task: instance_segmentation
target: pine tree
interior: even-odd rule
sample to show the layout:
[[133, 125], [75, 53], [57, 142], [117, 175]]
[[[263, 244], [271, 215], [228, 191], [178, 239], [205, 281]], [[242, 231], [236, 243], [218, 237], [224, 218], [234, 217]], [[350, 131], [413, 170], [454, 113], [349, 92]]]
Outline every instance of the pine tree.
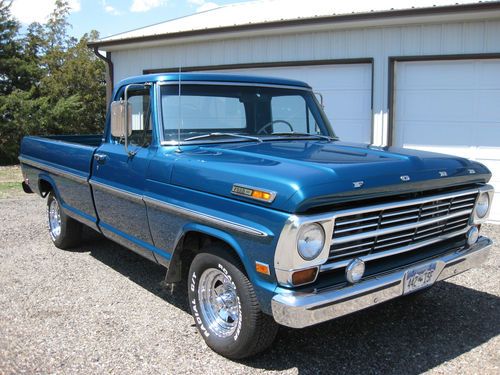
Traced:
[[105, 115], [105, 65], [87, 47], [87, 41], [98, 38], [98, 33], [94, 31], [78, 40], [68, 35], [69, 24], [67, 20], [69, 9], [67, 0], [57, 0], [55, 8], [46, 24], [33, 23], [29, 26], [25, 35], [21, 38], [19, 33], [20, 27], [10, 14], [10, 2], [0, 0], [0, 164], [9, 164], [17, 162], [21, 137], [27, 135], [74, 134], [95, 133], [102, 132]]

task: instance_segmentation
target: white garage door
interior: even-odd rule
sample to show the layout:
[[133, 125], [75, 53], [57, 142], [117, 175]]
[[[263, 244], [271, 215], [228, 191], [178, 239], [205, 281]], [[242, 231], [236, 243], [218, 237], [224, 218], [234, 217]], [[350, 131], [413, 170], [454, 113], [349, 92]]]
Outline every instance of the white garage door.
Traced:
[[395, 144], [406, 147], [458, 155], [484, 163], [493, 173], [491, 184], [495, 186], [496, 192], [490, 218], [494, 221], [500, 222], [500, 59], [484, 60], [477, 60], [406, 62], [397, 63], [395, 73], [395, 93], [394, 114]]
[[232, 73], [267, 76], [299, 80], [308, 83], [315, 91], [322, 94], [326, 113], [337, 135], [344, 141], [371, 143], [371, 64], [330, 64], [309, 66], [238, 69], [216, 71], [223, 73]]

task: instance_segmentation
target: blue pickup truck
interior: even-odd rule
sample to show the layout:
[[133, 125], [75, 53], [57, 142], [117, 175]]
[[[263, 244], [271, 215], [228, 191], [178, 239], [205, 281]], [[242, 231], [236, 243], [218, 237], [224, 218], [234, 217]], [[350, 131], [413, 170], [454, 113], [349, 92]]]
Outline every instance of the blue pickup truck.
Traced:
[[377, 147], [339, 141], [310, 86], [300, 81], [246, 76], [188, 73], [145, 75], [124, 80], [116, 86], [103, 135], [93, 136], [24, 137], [20, 158], [24, 190], [46, 197], [50, 239], [62, 249], [78, 246], [83, 225], [167, 268], [166, 283], [186, 282], [191, 311], [201, 336], [213, 350], [231, 359], [249, 357], [267, 348], [274, 340], [279, 325], [298, 328], [314, 325], [405, 295], [423, 291], [437, 282], [484, 263], [493, 242], [479, 234], [481, 224], [488, 218], [494, 189], [487, 184], [492, 174], [482, 164], [457, 157], [390, 147]]

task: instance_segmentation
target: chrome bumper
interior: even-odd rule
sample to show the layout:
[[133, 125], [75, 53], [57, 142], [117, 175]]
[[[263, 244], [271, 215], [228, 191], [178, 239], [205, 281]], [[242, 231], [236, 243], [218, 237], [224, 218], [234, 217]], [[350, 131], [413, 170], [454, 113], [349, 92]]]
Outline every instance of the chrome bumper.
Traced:
[[477, 267], [484, 263], [492, 246], [492, 241], [486, 237], [480, 237], [477, 243], [470, 247], [465, 247], [439, 257], [412, 265], [408, 267], [343, 288], [334, 290], [327, 290], [315, 293], [305, 293], [286, 291], [275, 295], [272, 300], [272, 310], [274, 318], [281, 325], [296, 328], [301, 328], [313, 325], [364, 309], [403, 295], [403, 282], [405, 274], [409, 269], [430, 263], [437, 262], [434, 282], [446, 279], [472, 268]]

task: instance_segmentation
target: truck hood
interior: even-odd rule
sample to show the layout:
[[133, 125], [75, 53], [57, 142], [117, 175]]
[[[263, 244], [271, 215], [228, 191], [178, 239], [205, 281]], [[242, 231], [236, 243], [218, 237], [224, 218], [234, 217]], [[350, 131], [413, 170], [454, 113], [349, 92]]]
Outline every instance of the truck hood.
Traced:
[[[414, 150], [391, 147], [382, 148], [368, 145], [318, 140], [278, 140], [259, 143], [223, 143], [183, 148], [174, 164], [171, 177], [172, 184], [265, 206], [288, 212], [303, 212], [315, 207], [329, 205], [348, 200], [361, 199], [407, 192], [413, 192], [474, 183], [486, 183], [491, 176], [489, 170], [482, 164], [458, 157]], [[232, 184], [240, 184], [276, 192], [276, 198], [271, 204], [231, 194]]]

